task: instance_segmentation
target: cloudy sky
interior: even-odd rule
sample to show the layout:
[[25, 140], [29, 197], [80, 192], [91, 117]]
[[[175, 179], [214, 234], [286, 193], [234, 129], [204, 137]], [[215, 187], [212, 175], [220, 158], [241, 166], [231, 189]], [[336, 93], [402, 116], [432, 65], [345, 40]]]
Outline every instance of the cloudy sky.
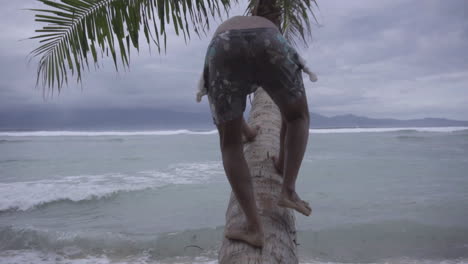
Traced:
[[[327, 115], [353, 114], [379, 118], [387, 117], [404, 119], [428, 117], [441, 117], [468, 120], [468, 14], [468, 0], [441, 1], [437, 0], [318, 0], [320, 10], [316, 10], [320, 23], [314, 27], [312, 42], [308, 48], [299, 47], [300, 52], [306, 59], [311, 69], [317, 73], [319, 81], [313, 84], [304, 76], [311, 112]], [[27, 40], [40, 25], [34, 22], [32, 13], [23, 9], [41, 6], [35, 0], [3, 1], [0, 13], [0, 104], [0, 112], [19, 111], [35, 111], [49, 108], [58, 111], [72, 111], [76, 109], [122, 109], [149, 108], [188, 112], [208, 112], [206, 98], [201, 105], [194, 102], [196, 86], [211, 33], [200, 39], [194, 36], [187, 45], [182, 38], [169, 34], [167, 54], [150, 53], [144, 48], [138, 56], [134, 51], [130, 71], [116, 73], [110, 60], [105, 60], [103, 68], [85, 73], [82, 87], [72, 83], [57, 96], [44, 100], [41, 87], [35, 89], [35, 73], [37, 60], [28, 63], [27, 54], [39, 44], [32, 40]], [[241, 15], [245, 7], [245, 0], [231, 11], [231, 15]], [[212, 29], [216, 28], [219, 21], [214, 23]]]

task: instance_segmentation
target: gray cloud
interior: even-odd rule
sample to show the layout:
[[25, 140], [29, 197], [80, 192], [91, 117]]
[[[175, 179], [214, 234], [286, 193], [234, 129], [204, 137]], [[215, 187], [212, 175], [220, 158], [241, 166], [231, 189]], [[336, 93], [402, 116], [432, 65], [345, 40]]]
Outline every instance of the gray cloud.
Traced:
[[[314, 27], [313, 41], [308, 49], [300, 48], [300, 52], [308, 61], [311, 68], [318, 73], [319, 82], [311, 83], [305, 78], [310, 107], [312, 111], [329, 115], [350, 113], [374, 117], [415, 118], [430, 116], [465, 119], [468, 112], [468, 63], [464, 55], [468, 38], [467, 2], [463, 0], [442, 1], [432, 0], [383, 0], [337, 1], [318, 1], [320, 26]], [[41, 89], [35, 89], [35, 63], [27, 65], [26, 55], [38, 44], [32, 40], [18, 41], [33, 35], [38, 25], [33, 22], [32, 13], [20, 9], [38, 6], [35, 0], [22, 1], [9, 1], [0, 12], [1, 47], [0, 52], [0, 111], [7, 111], [15, 109], [53, 106], [62, 109], [87, 108], [127, 108], [150, 107], [191, 112], [209, 111], [205, 100], [203, 104], [195, 104], [194, 95], [210, 34], [200, 39], [194, 36], [187, 45], [182, 38], [169, 33], [167, 54], [158, 55], [154, 48], [151, 55], [145, 47], [139, 53], [133, 52], [131, 70], [116, 73], [109, 58], [103, 61], [103, 67], [85, 74], [82, 88], [73, 84], [63, 90], [60, 95], [43, 101]], [[241, 3], [231, 14], [236, 15], [243, 13], [245, 3]]]
[[462, 55], [467, 42], [466, 35], [468, 24], [462, 9], [466, 10], [467, 4], [463, 1], [442, 2], [438, 1], [409, 1], [348, 1], [349, 6], [341, 6], [342, 2], [324, 1], [321, 5], [324, 26], [316, 31], [313, 47], [307, 51], [307, 57], [321, 77], [317, 86], [308, 84], [311, 109], [324, 114], [339, 114], [350, 113], [379, 117], [411, 118], [428, 116], [465, 118], [468, 108], [467, 96], [468, 66]]

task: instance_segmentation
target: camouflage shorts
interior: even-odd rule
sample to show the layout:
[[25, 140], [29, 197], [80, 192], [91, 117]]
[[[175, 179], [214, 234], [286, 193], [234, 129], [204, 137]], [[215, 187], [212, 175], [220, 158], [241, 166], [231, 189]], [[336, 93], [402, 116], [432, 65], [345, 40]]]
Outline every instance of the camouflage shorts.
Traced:
[[203, 75], [214, 123], [219, 124], [242, 116], [246, 106], [246, 96], [260, 86], [268, 93], [275, 103], [282, 102], [291, 103], [305, 94], [298, 55], [295, 49], [290, 46], [280, 32], [274, 28], [254, 28], [250, 29], [229, 30], [216, 35], [208, 46]]

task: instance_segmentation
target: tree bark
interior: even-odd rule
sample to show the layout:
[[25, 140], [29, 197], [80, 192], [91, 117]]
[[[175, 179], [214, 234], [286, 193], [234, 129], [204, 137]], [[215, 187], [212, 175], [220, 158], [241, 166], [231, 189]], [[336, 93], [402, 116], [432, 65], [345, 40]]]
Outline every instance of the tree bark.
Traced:
[[[244, 152], [250, 171], [253, 182], [255, 197], [265, 234], [265, 241], [263, 249], [256, 249], [245, 243], [231, 240], [224, 238], [218, 256], [219, 264], [291, 264], [298, 263], [296, 244], [295, 216], [291, 210], [280, 207], [276, 205], [282, 185], [282, 177], [276, 172], [271, 159], [271, 155], [278, 155], [279, 149], [279, 137], [281, 125], [281, 116], [280, 111], [263, 89], [258, 88], [255, 94], [248, 122], [250, 126], [260, 125], [260, 130], [254, 142], [245, 145]], [[226, 223], [225, 228], [232, 227], [244, 227], [246, 222], [245, 216], [238, 203], [232, 192], [226, 214]]]

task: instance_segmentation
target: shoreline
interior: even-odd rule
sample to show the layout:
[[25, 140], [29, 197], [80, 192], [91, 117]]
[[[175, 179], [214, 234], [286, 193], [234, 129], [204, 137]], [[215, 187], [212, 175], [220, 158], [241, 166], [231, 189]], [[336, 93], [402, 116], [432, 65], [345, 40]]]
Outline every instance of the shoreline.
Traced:
[[[91, 130], [50, 130], [28, 131], [0, 131], [0, 137], [42, 137], [49, 136], [47, 137], [70, 136], [159, 136], [182, 135], [208, 135], [217, 134], [217, 130], [201, 130], [178, 129], [176, 130], [143, 130], [127, 131], [111, 130], [107, 131]], [[455, 132], [468, 130], [468, 127], [396, 127], [392, 128], [317, 128], [309, 129], [309, 133], [314, 134], [352, 133], [364, 133], [387, 132], [397, 132], [401, 131], [416, 132]]]

